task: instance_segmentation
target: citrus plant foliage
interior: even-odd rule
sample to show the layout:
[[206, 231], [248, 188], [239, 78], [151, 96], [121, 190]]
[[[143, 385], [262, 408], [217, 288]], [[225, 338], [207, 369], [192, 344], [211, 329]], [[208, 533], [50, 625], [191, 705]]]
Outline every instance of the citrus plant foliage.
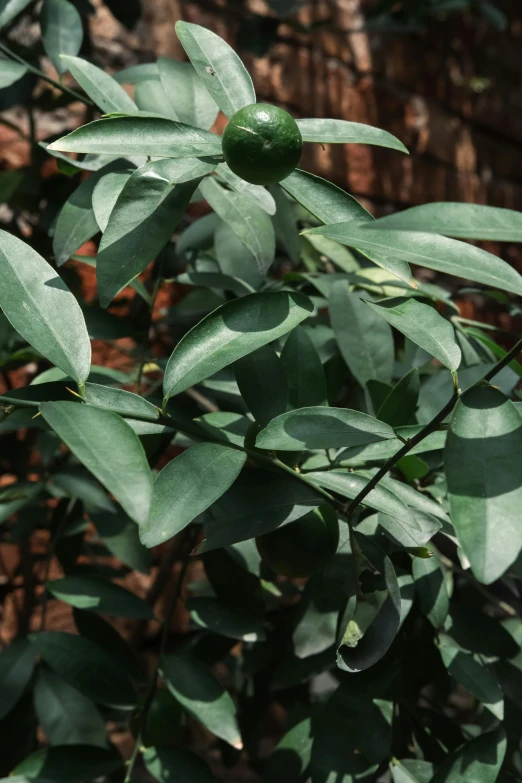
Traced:
[[[428, 204], [375, 220], [350, 194], [297, 166], [302, 143], [367, 143], [405, 152], [400, 140], [376, 128], [334, 119], [293, 119], [280, 109], [257, 105], [252, 80], [227, 42], [202, 27], [180, 21], [176, 31], [191, 63], [163, 58], [110, 76], [78, 55], [81, 41], [77, 10], [66, 0], [43, 0], [42, 43], [57, 70], [75, 78], [72, 98], [92, 103], [101, 116], [42, 147], [55, 159], [70, 193], [37, 226], [53, 238], [45, 258], [15, 231], [0, 231], [1, 359], [5, 370], [33, 365], [31, 383], [2, 394], [3, 465], [12, 457], [14, 481], [0, 489], [1, 543], [24, 552], [25, 601], [33, 615], [20, 620], [20, 634], [0, 652], [0, 772], [15, 781], [170, 780], [209, 783], [222, 777], [186, 740], [199, 724], [225, 766], [248, 763], [255, 780], [324, 783], [377, 780], [398, 783], [486, 783], [520, 780], [522, 628], [517, 615], [522, 574], [522, 438], [519, 347], [462, 318], [455, 300], [466, 286], [516, 312], [522, 277], [502, 259], [462, 239], [521, 240], [522, 215], [509, 210], [462, 204]], [[129, 357], [124, 370], [91, 363], [91, 339], [116, 345], [122, 337]], [[95, 267], [99, 305], [85, 302], [70, 258]], [[161, 642], [146, 670], [132, 645], [144, 621]], [[275, 708], [286, 714], [286, 732], [270, 754], [260, 739]], [[131, 732], [136, 741], [128, 767], [107, 733], [110, 726]], [[153, 556], [163, 562], [146, 599], [122, 575], [150, 573]], [[410, 263], [453, 276], [451, 290], [413, 278]], [[183, 601], [190, 616], [189, 633], [175, 642], [169, 634], [171, 618]], [[7, 56], [0, 64], [4, 88], [22, 78], [28, 66]], [[53, 627], [50, 610], [60, 602], [70, 608], [77, 633]], [[178, 290], [185, 296], [170, 308], [153, 306], [159, 293]], [[0, 22], [6, 25], [26, 4], [0, 2]], [[210, 130], [220, 109], [232, 121], [223, 139]], [[74, 254], [82, 244], [101, 233], [96, 258]], [[182, 583], [191, 564], [200, 560], [202, 577], [198, 584]], [[44, 528], [49, 548], [36, 556], [29, 543]], [[210, 211], [195, 220], [189, 204], [206, 201]], [[111, 619], [135, 628], [124, 640]], [[159, 607], [154, 600], [166, 586], [170, 601]], [[3, 190], [18, 187], [4, 175]]]

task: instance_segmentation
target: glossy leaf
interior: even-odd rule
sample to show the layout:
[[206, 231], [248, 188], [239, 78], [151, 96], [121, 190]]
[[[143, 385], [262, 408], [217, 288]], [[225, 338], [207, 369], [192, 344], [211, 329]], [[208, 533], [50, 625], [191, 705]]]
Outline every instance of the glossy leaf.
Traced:
[[400, 379], [379, 407], [376, 417], [393, 427], [398, 427], [402, 425], [407, 425], [414, 421], [420, 388], [420, 378], [418, 369], [414, 367], [410, 372]]
[[383, 319], [378, 317], [358, 295], [351, 292], [348, 281], [341, 281], [332, 289], [329, 300], [329, 308], [332, 325], [341, 354], [352, 374], [361, 385], [365, 386], [371, 378], [387, 383], [392, 379], [394, 347], [391, 328]]
[[252, 184], [233, 173], [226, 163], [220, 163], [216, 170], [220, 179], [224, 180], [229, 187], [238, 192], [249, 196], [260, 207], [268, 214], [272, 216], [276, 213], [276, 204], [275, 197], [264, 187]]
[[479, 581], [489, 584], [498, 579], [515, 560], [522, 548], [522, 531], [518, 521], [519, 509], [522, 502], [522, 465], [519, 457], [522, 446], [522, 419], [513, 404], [499, 390], [486, 385], [473, 388], [463, 394], [454, 411], [445, 450], [445, 464], [452, 520], [461, 546], [470, 562], [473, 572]]
[[144, 155], [157, 157], [180, 158], [217, 155], [221, 154], [221, 138], [207, 131], [164, 118], [143, 116], [127, 117], [119, 117], [96, 120], [81, 127], [49, 145], [48, 149], [66, 152], [81, 152], [124, 156], [129, 155]]
[[401, 546], [406, 547], [414, 548], [426, 546], [435, 533], [439, 531], [441, 527], [441, 522], [431, 515], [421, 512], [414, 511], [415, 525], [407, 524], [401, 519], [397, 519], [385, 513], [380, 513], [378, 519], [380, 525], [384, 530], [390, 539]]
[[210, 731], [237, 749], [241, 749], [243, 745], [237, 721], [235, 707], [230, 695], [218, 682], [205, 665], [188, 656], [178, 655], [163, 655], [160, 660], [161, 673], [170, 691], [192, 716], [206, 727]]
[[259, 471], [246, 471], [212, 507], [205, 521], [205, 539], [198, 548], [198, 552], [204, 552], [253, 538], [296, 520], [323, 503], [324, 499], [313, 487], [290, 476]]
[[[234, 367], [235, 378], [243, 398], [258, 424], [262, 427], [266, 425], [277, 416], [286, 411], [287, 399], [287, 380], [282, 362], [271, 345], [265, 345], [235, 362]], [[296, 333], [297, 327], [292, 334]]]
[[257, 436], [256, 445], [261, 448], [271, 450], [328, 449], [351, 445], [363, 445], [369, 442], [395, 437], [393, 429], [384, 423], [366, 414], [344, 408], [335, 408], [318, 406], [302, 408], [282, 414], [275, 419]]
[[501, 721], [504, 717], [503, 694], [497, 681], [490, 668], [480, 658], [464, 651], [447, 637], [442, 635], [439, 641], [439, 649], [443, 662], [451, 676], [483, 704]]
[[516, 294], [522, 294], [522, 277], [503, 260], [481, 249], [460, 241], [428, 233], [407, 231], [392, 231], [376, 228], [372, 225], [358, 225], [344, 222], [311, 229], [310, 232], [324, 235], [343, 244], [371, 253], [375, 252], [400, 256], [405, 261], [444, 273], [464, 278]]
[[179, 20], [176, 24], [176, 32], [187, 54], [203, 83], [219, 107], [229, 119], [240, 108], [256, 102], [256, 97], [251, 78], [237, 54], [222, 38], [204, 27]]
[[140, 663], [129, 646], [117, 630], [107, 621], [92, 612], [73, 608], [73, 616], [76, 627], [81, 635], [117, 658], [119, 666], [125, 670], [132, 680], [140, 683], [147, 682], [147, 678]]
[[319, 355], [307, 332], [302, 327], [298, 327], [291, 332], [286, 341], [281, 356], [281, 362], [286, 372], [288, 387], [288, 402], [290, 408], [303, 408], [313, 406], [328, 406], [325, 374]]
[[266, 637], [264, 627], [260, 622], [241, 607], [215, 598], [208, 597], [194, 597], [187, 601], [186, 606], [191, 615], [192, 620], [198, 625], [220, 635], [248, 642], [263, 641]]
[[444, 572], [436, 555], [430, 559], [418, 558], [413, 558], [413, 573], [415, 584], [416, 595], [422, 612], [437, 630], [442, 629], [449, 610], [449, 597]]
[[136, 524], [120, 509], [115, 512], [101, 511], [89, 514], [99, 535], [110, 552], [123, 563], [129, 567], [143, 573], [149, 573], [152, 562], [151, 552], [143, 546], [139, 539], [139, 532]]
[[128, 424], [117, 414], [98, 408], [73, 402], [50, 402], [41, 404], [40, 410], [44, 418], [75, 455], [111, 493], [115, 496], [132, 519], [139, 523], [143, 523], [147, 520], [150, 506], [152, 490], [152, 477], [142, 445]]
[[101, 747], [107, 747], [107, 736], [105, 728], [105, 723], [93, 702], [48, 669], [40, 669], [34, 691], [35, 710], [48, 742], [52, 745], [87, 745]]
[[259, 289], [264, 280], [264, 275], [260, 272], [253, 255], [241, 241], [233, 230], [228, 224], [217, 217], [216, 213], [212, 213], [212, 217], [217, 219], [214, 237], [214, 250], [221, 272], [227, 275], [235, 277], [245, 282], [256, 290]]
[[310, 718], [304, 718], [289, 729], [279, 742], [268, 760], [263, 779], [266, 783], [289, 783], [294, 775], [298, 775], [297, 781], [305, 774], [310, 762], [313, 740], [312, 722]]
[[0, 231], [0, 273], [2, 281], [0, 288], [0, 306], [14, 328], [41, 354], [77, 382], [84, 382], [89, 375], [91, 355], [90, 343], [82, 311], [75, 298], [58, 275], [40, 255], [24, 242], [6, 232]]
[[496, 783], [505, 756], [507, 744], [504, 730], [500, 727], [493, 731], [487, 732], [468, 742], [449, 756], [436, 770], [430, 783], [467, 783], [471, 780], [475, 783]]
[[148, 547], [152, 547], [171, 538], [183, 529], [197, 516], [204, 511], [222, 495], [233, 483], [239, 474], [246, 460], [245, 453], [217, 443], [199, 443], [186, 450], [165, 466], [154, 482], [150, 515], [148, 520], [140, 526], [140, 539]]
[[201, 427], [215, 439], [228, 442], [239, 446], [243, 446], [245, 437], [252, 424], [251, 419], [244, 415], [232, 412], [220, 411], [216, 411], [202, 416], [195, 420]]
[[380, 315], [389, 323], [412, 341], [437, 359], [450, 370], [457, 370], [461, 361], [461, 351], [456, 341], [454, 328], [452, 324], [440, 315], [433, 307], [424, 304], [413, 298], [399, 297], [372, 302], [365, 300], [367, 305]]
[[3, 89], [12, 85], [27, 73], [27, 67], [24, 65], [13, 60], [10, 60], [6, 58], [2, 58], [0, 61], [0, 89]]
[[424, 760], [408, 759], [398, 760], [392, 758], [391, 770], [393, 783], [430, 783], [433, 776], [433, 764]]
[[118, 172], [110, 172], [106, 174], [96, 183], [92, 192], [92, 207], [97, 225], [100, 231], [105, 232], [112, 211], [120, 194], [130, 177], [132, 172], [128, 171], [122, 171]]
[[368, 144], [386, 147], [407, 153], [407, 148], [395, 137], [386, 131], [365, 124], [336, 119], [311, 118], [296, 120], [304, 142], [333, 143], [357, 143]]
[[206, 178], [200, 185], [200, 190], [203, 196], [220, 218], [229, 225], [242, 243], [252, 254], [261, 273], [265, 273], [273, 262], [275, 253], [275, 236], [272, 222], [264, 209], [260, 208], [247, 194], [242, 194], [223, 188], [215, 178]]
[[137, 106], [127, 93], [114, 78], [93, 64], [79, 57], [63, 55], [60, 58], [79, 84], [98, 107], [105, 113], [116, 112], [133, 113], [137, 111]]
[[152, 609], [145, 601], [119, 585], [100, 575], [94, 574], [85, 574], [73, 572], [63, 577], [46, 583], [46, 589], [56, 598], [76, 608], [83, 609], [89, 609], [106, 615], [136, 619], [153, 619], [154, 615]]
[[473, 204], [454, 202], [435, 202], [412, 207], [403, 211], [378, 219], [375, 227], [389, 230], [416, 231], [438, 234], [456, 238], [511, 242], [520, 242], [522, 238], [522, 213], [513, 210], [479, 204]]
[[76, 55], [80, 49], [83, 38], [83, 29], [81, 17], [73, 4], [67, 0], [44, 0], [40, 16], [42, 40], [45, 50], [55, 68], [60, 75], [66, 72], [68, 67], [60, 58], [60, 54]]
[[33, 647], [27, 639], [20, 637], [14, 641], [0, 653], [0, 719], [4, 719], [18, 702], [25, 690], [32, 676], [36, 660], [36, 653]]
[[180, 121], [199, 128], [209, 129], [214, 123], [219, 112], [219, 108], [207, 90], [191, 64], [162, 57], [157, 60], [157, 71], [165, 96], [165, 100], [169, 107], [169, 116]]
[[97, 258], [97, 277], [101, 305], [106, 307], [118, 292], [123, 288], [150, 263], [167, 242], [187, 206], [199, 180], [214, 169], [214, 164], [190, 158], [182, 160], [160, 160], [149, 163], [134, 172], [123, 188], [110, 215], [107, 227], [103, 235]]
[[0, 28], [5, 26], [28, 6], [32, 0], [2, 0], [0, 3]]
[[169, 747], [155, 747], [144, 750], [143, 758], [147, 771], [157, 780], [161, 783], [184, 783], [188, 781], [192, 783], [217, 783], [216, 779], [203, 759], [186, 749]]
[[32, 635], [31, 640], [36, 651], [53, 671], [60, 677], [93, 701], [110, 706], [126, 708], [135, 704], [134, 690], [127, 674], [121, 665], [117, 656], [110, 653], [89, 639], [69, 633], [54, 631], [46, 631]]
[[[349, 221], [355, 224], [366, 223], [373, 223], [373, 216], [363, 208], [356, 199], [328, 181], [308, 172], [297, 170], [279, 184], [319, 220], [324, 224], [337, 223]], [[381, 254], [367, 248], [357, 247], [358, 251], [392, 274], [403, 280], [410, 286], [414, 283], [409, 266], [402, 258], [403, 254], [399, 253], [397, 258], [391, 257], [389, 253]], [[317, 231], [305, 233], [307, 237], [325, 232]]]
[[164, 381], [164, 392], [166, 397], [171, 397], [198, 383], [228, 365], [288, 332], [306, 318], [313, 309], [309, 299], [299, 294], [284, 292], [253, 294], [226, 303], [212, 312], [185, 335], [173, 351], [167, 365]]
[[88, 404], [118, 413], [124, 416], [132, 417], [132, 416], [149, 418], [153, 420], [158, 417], [158, 411], [157, 407], [143, 397], [128, 391], [121, 389], [94, 383], [87, 382], [85, 386], [85, 400]]

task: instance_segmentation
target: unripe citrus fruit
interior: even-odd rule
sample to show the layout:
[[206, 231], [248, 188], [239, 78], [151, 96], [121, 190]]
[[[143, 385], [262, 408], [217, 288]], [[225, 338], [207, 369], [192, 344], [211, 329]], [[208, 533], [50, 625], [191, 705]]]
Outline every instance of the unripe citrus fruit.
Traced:
[[[154, 695], [147, 714], [145, 724], [142, 728], [142, 744], [146, 747], [165, 745], [172, 745], [179, 739], [185, 725], [185, 714], [183, 708], [170, 692], [164, 689], [157, 689]], [[141, 715], [145, 701], [145, 695], [138, 700], [138, 706], [131, 716], [130, 727], [132, 734], [136, 738], [139, 730]]]
[[222, 146], [225, 160], [232, 171], [241, 178], [251, 183], [259, 185], [274, 184], [289, 176], [298, 164], [302, 150], [302, 137], [295, 120], [284, 110], [273, 105], [257, 103], [244, 107], [234, 114], [225, 128], [222, 139]]
[[275, 572], [291, 578], [308, 577], [323, 570], [337, 549], [339, 538], [339, 528], [336, 515], [330, 505], [325, 504], [292, 523], [256, 538], [256, 545], [265, 563]]

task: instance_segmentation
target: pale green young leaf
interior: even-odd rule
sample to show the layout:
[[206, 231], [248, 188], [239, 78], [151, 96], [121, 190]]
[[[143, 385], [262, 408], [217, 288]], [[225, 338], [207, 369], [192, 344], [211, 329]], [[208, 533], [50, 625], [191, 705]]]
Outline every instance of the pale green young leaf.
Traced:
[[416, 206], [378, 219], [375, 224], [376, 228], [382, 229], [433, 233], [455, 238], [497, 241], [504, 242], [522, 242], [522, 213], [513, 210], [485, 205], [454, 202], [436, 202]]
[[108, 652], [98, 644], [84, 637], [59, 631], [46, 631], [33, 634], [31, 640], [36, 651], [47, 664], [56, 674], [93, 701], [110, 706], [126, 708], [134, 705], [136, 700], [133, 687], [128, 675], [117, 656]]
[[366, 304], [399, 331], [434, 357], [451, 370], [457, 370], [461, 361], [461, 351], [457, 343], [453, 325], [436, 311], [433, 307], [422, 303], [413, 298], [397, 297], [373, 302], [364, 299]]
[[246, 460], [246, 453], [217, 443], [199, 443], [186, 450], [169, 462], [158, 475], [154, 483], [150, 515], [148, 520], [140, 526], [140, 536], [142, 543], [150, 548], [171, 538], [183, 529], [197, 516], [204, 511], [222, 495], [232, 484], [239, 474]]
[[68, 0], [44, 0], [40, 16], [42, 42], [45, 50], [56, 70], [60, 75], [66, 72], [68, 67], [60, 58], [60, 54], [75, 55], [79, 52], [83, 39], [83, 29], [81, 17], [74, 5]]
[[259, 434], [256, 439], [256, 445], [260, 448], [271, 450], [327, 449], [353, 445], [363, 445], [371, 442], [394, 437], [394, 430], [386, 424], [366, 414], [353, 410], [320, 406], [300, 408], [283, 414], [272, 420]]
[[60, 58], [79, 84], [98, 107], [105, 113], [116, 112], [133, 113], [137, 111], [136, 104], [114, 78], [83, 58], [62, 54]]
[[352, 374], [361, 385], [365, 386], [369, 380], [374, 379], [388, 384], [392, 379], [394, 348], [391, 327], [362, 301], [358, 294], [351, 292], [348, 281], [340, 281], [332, 288], [329, 299], [329, 308], [332, 325], [341, 354]]
[[266, 345], [234, 362], [234, 371], [236, 380], [243, 399], [260, 426], [265, 426], [273, 419], [286, 411], [287, 399], [287, 380], [283, 365], [272, 346]]
[[0, 275], [2, 282], [0, 289], [0, 305], [6, 317], [23, 338], [46, 358], [77, 382], [86, 381], [90, 370], [91, 348], [83, 314], [76, 299], [59, 276], [39, 254], [23, 241], [4, 231], [0, 231]]
[[228, 224], [243, 244], [252, 254], [261, 273], [265, 273], [273, 262], [275, 253], [275, 236], [273, 224], [265, 210], [258, 206], [249, 195], [225, 189], [217, 182], [216, 178], [208, 177], [200, 183], [200, 191], [205, 199], [224, 222]]
[[241, 749], [243, 745], [236, 715], [236, 708], [229, 693], [220, 685], [206, 666], [195, 659], [184, 655], [163, 655], [160, 660], [161, 673], [169, 689], [175, 697], [193, 717], [205, 726], [211, 732], [237, 749]]
[[303, 327], [296, 327], [287, 338], [281, 356], [281, 362], [286, 373], [288, 388], [288, 403], [290, 408], [304, 408], [312, 406], [328, 406], [325, 374], [319, 355], [311, 339]]
[[251, 77], [235, 51], [219, 36], [204, 27], [179, 20], [176, 24], [176, 32], [189, 58], [206, 88], [224, 114], [229, 118], [240, 109], [257, 101]]
[[138, 523], [144, 523], [148, 518], [152, 492], [152, 475], [141, 443], [127, 423], [115, 413], [95, 407], [74, 402], [46, 402], [39, 407], [44, 418], [75, 455], [111, 493], [115, 496], [129, 516]]
[[393, 231], [377, 228], [372, 225], [357, 225], [352, 222], [344, 222], [311, 229], [310, 233], [322, 234], [336, 241], [369, 253], [380, 253], [399, 256], [405, 261], [444, 273], [474, 281], [516, 294], [522, 294], [522, 277], [503, 260], [481, 249], [457, 240], [438, 235], [412, 231]]
[[212, 312], [185, 335], [173, 351], [167, 365], [164, 381], [164, 393], [166, 397], [171, 397], [200, 382], [226, 366], [283, 335], [309, 316], [313, 308], [308, 298], [299, 294], [282, 291], [249, 295], [226, 303]]
[[34, 690], [34, 701], [37, 717], [49, 743], [53, 745], [87, 745], [107, 748], [108, 740], [104, 721], [93, 702], [58, 676], [48, 669], [40, 668]]
[[187, 158], [180, 160], [162, 160], [151, 162], [136, 170], [123, 187], [111, 212], [99, 249], [97, 259], [97, 276], [100, 304], [106, 308], [117, 293], [121, 290], [149, 264], [166, 243], [173, 232], [201, 178], [213, 170], [215, 164], [197, 159]]
[[220, 137], [207, 131], [161, 117], [136, 116], [120, 117], [96, 120], [81, 127], [49, 145], [51, 151], [56, 150], [64, 152], [79, 152], [125, 156], [130, 155], [143, 155], [157, 157], [181, 158], [218, 155], [222, 154]]
[[522, 419], [514, 405], [500, 390], [487, 385], [475, 387], [464, 393], [454, 411], [445, 448], [445, 466], [452, 520], [460, 543], [478, 580], [488, 585], [500, 577], [516, 559], [522, 548], [522, 530], [518, 520], [522, 501], [522, 464], [519, 457], [522, 447]]
[[385, 147], [408, 153], [407, 149], [402, 142], [390, 133], [376, 127], [360, 123], [327, 118], [296, 119], [304, 142], [333, 143], [356, 143], [367, 144]]

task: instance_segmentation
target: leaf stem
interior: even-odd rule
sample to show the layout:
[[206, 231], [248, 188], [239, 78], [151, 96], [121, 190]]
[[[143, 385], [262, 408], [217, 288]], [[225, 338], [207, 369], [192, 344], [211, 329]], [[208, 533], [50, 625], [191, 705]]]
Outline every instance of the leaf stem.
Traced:
[[94, 105], [90, 100], [74, 90], [65, 86], [61, 83], [48, 76], [42, 71], [29, 63], [10, 49], [4, 44], [0, 42], [0, 50], [9, 57], [24, 65], [32, 73], [56, 87], [62, 91], [69, 94], [90, 107]]

